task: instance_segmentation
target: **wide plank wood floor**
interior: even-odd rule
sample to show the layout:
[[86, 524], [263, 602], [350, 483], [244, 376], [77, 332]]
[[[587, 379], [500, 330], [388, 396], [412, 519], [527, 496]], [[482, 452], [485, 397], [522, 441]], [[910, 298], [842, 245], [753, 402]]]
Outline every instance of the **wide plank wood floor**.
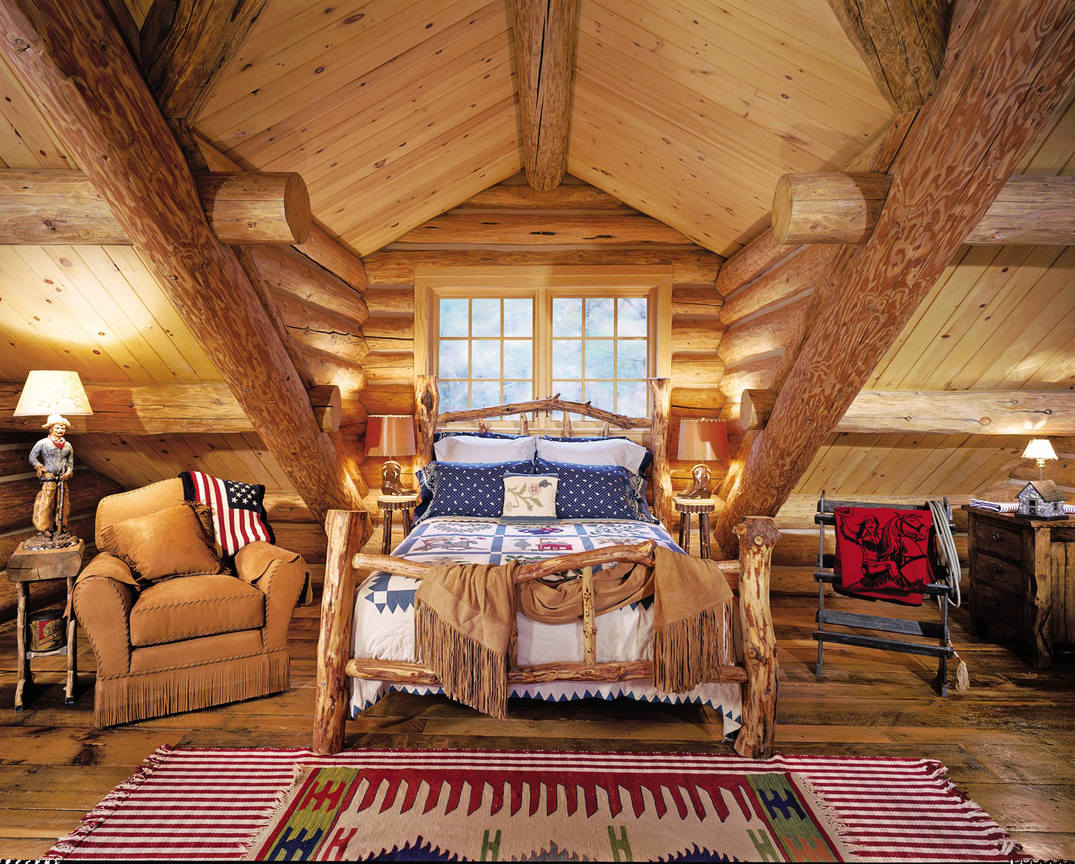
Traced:
[[[1011, 649], [982, 641], [969, 634], [965, 614], [954, 613], [954, 641], [971, 668], [972, 690], [940, 699], [931, 688], [934, 665], [925, 658], [834, 646], [827, 648], [824, 680], [814, 679], [815, 644], [811, 639], [815, 601], [807, 597], [776, 597], [772, 603], [781, 659], [777, 747], [787, 753], [933, 758], [947, 765], [957, 786], [980, 804], [1036, 858], [1075, 858], [1075, 652], [1061, 651], [1052, 670], [1034, 671]], [[92, 726], [93, 658], [86, 639], [79, 634], [80, 694], [75, 706], [63, 706], [62, 657], [36, 661], [37, 688], [26, 712], [12, 711], [15, 681], [14, 622], [0, 624], [0, 845], [0, 857], [38, 857], [158, 746], [305, 747], [310, 739], [319, 605], [298, 608], [291, 627], [292, 689], [284, 694], [105, 730]], [[549, 704], [513, 701], [510, 719], [500, 722], [441, 699], [392, 694], [348, 726], [347, 746], [414, 748], [449, 747], [666, 751], [726, 750], [728, 746], [713, 740], [699, 709], [624, 703]], [[834, 607], [856, 605], [837, 598]]]

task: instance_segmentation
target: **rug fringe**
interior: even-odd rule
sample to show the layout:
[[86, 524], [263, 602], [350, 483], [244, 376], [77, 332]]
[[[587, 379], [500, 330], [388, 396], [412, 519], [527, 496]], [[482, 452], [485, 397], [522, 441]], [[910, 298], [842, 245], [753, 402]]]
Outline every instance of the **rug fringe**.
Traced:
[[162, 745], [143, 761], [133, 774], [107, 794], [83, 819], [77, 828], [69, 834], [58, 839], [44, 856], [46, 858], [65, 858], [71, 856], [84, 839], [90, 834], [157, 770], [168, 756], [175, 748], [169, 745]]

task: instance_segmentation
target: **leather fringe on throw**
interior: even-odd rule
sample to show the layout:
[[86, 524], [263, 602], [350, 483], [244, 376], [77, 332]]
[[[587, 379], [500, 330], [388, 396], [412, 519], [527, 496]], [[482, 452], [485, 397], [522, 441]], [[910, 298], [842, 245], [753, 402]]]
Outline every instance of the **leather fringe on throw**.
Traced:
[[289, 658], [286, 650], [280, 649], [265, 654], [225, 659], [200, 666], [97, 680], [95, 692], [95, 722], [99, 728], [147, 718], [163, 716], [261, 696], [288, 689], [290, 685]]
[[500, 655], [461, 633], [441, 619], [434, 610], [419, 600], [416, 604], [415, 641], [419, 660], [431, 669], [438, 677], [445, 695], [494, 718], [503, 719], [507, 717], [508, 684], [506, 655]]
[[655, 626], [653, 634], [653, 655], [654, 685], [657, 689], [667, 693], [690, 691], [700, 683], [718, 681], [720, 665], [730, 665], [732, 653], [730, 635], [730, 602], [701, 611], [694, 617], [681, 619], [670, 624]]

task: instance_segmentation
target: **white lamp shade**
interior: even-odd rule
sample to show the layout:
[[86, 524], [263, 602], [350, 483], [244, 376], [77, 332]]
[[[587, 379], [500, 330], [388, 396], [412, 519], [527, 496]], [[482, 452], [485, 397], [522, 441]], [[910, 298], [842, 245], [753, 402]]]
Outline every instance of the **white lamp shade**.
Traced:
[[728, 459], [728, 441], [725, 421], [714, 419], [681, 419], [679, 426], [679, 438], [677, 459], [689, 461], [716, 461]]
[[369, 416], [367, 423], [367, 455], [392, 458], [402, 456], [415, 455], [414, 417], [407, 415]]
[[1022, 455], [1023, 458], [1032, 459], [1054, 460], [1058, 459], [1057, 455], [1049, 439], [1032, 439], [1028, 444]]
[[77, 372], [58, 370], [33, 370], [29, 372], [14, 412], [14, 416], [46, 416], [54, 414], [67, 415], [90, 415], [92, 412], [87, 395]]

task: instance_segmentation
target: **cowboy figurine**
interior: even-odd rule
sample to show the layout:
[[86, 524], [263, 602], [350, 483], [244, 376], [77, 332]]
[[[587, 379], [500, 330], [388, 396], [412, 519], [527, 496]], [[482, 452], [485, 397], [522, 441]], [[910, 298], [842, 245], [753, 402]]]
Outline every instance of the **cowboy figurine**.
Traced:
[[68, 517], [70, 505], [66, 482], [73, 476], [74, 463], [73, 446], [64, 438], [70, 422], [58, 413], [49, 416], [43, 428], [49, 431], [48, 436], [38, 441], [31, 450], [29, 459], [42, 485], [35, 498], [33, 510], [33, 527], [39, 532], [38, 539], [47, 540], [49, 546], [56, 548], [77, 543], [67, 532]]

